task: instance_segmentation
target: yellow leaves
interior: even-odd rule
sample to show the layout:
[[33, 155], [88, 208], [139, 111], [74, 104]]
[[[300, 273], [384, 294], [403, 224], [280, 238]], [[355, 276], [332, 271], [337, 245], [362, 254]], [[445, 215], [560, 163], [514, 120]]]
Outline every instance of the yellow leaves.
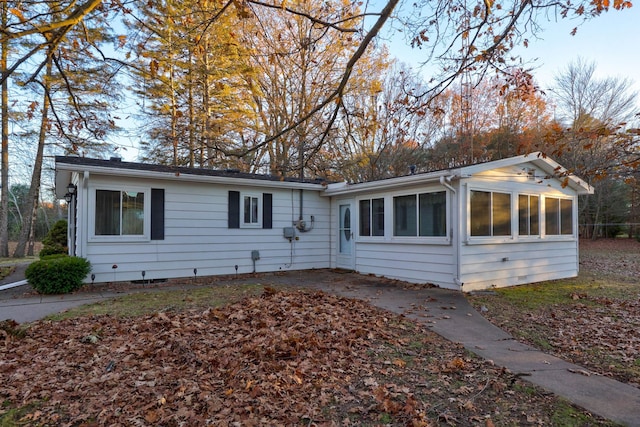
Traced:
[[25, 22], [26, 20], [21, 10], [14, 8], [10, 8], [9, 10], [9, 14], [10, 13], [18, 18], [21, 22]]
[[118, 42], [118, 46], [119, 48], [123, 48], [125, 45], [127, 41], [127, 36], [125, 35], [119, 35], [117, 38]]
[[159, 68], [159, 63], [158, 61], [154, 59], [155, 60], [150, 61], [149, 68], [149, 70], [152, 76], [157, 76]]

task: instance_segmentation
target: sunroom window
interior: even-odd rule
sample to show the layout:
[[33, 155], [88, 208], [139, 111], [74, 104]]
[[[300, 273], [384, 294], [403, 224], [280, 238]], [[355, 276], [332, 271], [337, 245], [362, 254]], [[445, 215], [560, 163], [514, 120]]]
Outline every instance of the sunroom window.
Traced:
[[505, 193], [472, 190], [470, 196], [470, 214], [471, 236], [511, 236], [511, 194]]
[[539, 196], [533, 195], [527, 195], [519, 194], [518, 199], [519, 225], [519, 236], [539, 236], [540, 232], [539, 227]]
[[403, 236], [441, 237], [446, 235], [446, 192], [433, 192], [394, 197], [394, 236]]
[[95, 231], [95, 236], [140, 236], [144, 234], [144, 206], [145, 202], [144, 192], [137, 191], [105, 190], [96, 190]]
[[545, 233], [548, 235], [573, 235], [573, 201], [570, 199], [564, 199], [549, 197], [545, 197]]

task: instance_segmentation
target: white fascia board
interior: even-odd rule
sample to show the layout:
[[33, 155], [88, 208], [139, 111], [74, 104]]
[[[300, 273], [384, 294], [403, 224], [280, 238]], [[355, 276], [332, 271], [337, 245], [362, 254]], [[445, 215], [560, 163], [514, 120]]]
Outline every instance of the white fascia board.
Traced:
[[409, 185], [416, 185], [437, 182], [439, 182], [441, 176], [448, 177], [461, 176], [454, 170], [445, 170], [429, 173], [411, 175], [361, 183], [349, 184], [345, 182], [334, 184], [330, 184], [322, 195], [327, 197], [342, 196], [359, 193], [367, 191], [388, 190], [396, 188], [403, 188]]
[[[467, 176], [471, 176], [475, 173], [484, 172], [490, 170], [513, 166], [526, 163], [531, 163], [538, 167], [550, 176], [560, 181], [562, 181], [567, 170], [558, 163], [540, 152], [534, 152], [527, 154], [518, 156], [479, 164], [466, 166], [461, 168], [461, 175]], [[593, 194], [593, 187], [578, 177], [570, 174], [568, 177], [567, 185], [581, 195], [586, 194]]]
[[[64, 172], [89, 172], [93, 174], [149, 179], [156, 179], [187, 182], [193, 182], [242, 186], [289, 189], [297, 189], [321, 191], [325, 188], [322, 184], [303, 183], [286, 181], [277, 181], [217, 176], [185, 174], [178, 174], [170, 172], [161, 172], [130, 169], [104, 167], [85, 165], [74, 165], [61, 162], [56, 164], [56, 175], [62, 172], [61, 176], [64, 176]], [[63, 183], [56, 178], [56, 195], [63, 189], [58, 189], [58, 185]], [[63, 188], [69, 183], [66, 181]]]

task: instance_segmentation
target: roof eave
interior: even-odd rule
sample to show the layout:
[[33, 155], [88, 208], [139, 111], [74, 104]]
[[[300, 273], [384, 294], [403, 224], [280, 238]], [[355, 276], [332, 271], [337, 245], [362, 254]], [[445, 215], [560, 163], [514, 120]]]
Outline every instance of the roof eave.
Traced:
[[66, 187], [73, 172], [96, 174], [105, 174], [111, 176], [116, 176], [133, 178], [154, 179], [188, 182], [195, 182], [215, 184], [231, 184], [241, 186], [247, 186], [269, 188], [297, 189], [321, 191], [325, 188], [322, 184], [304, 183], [292, 181], [276, 181], [244, 178], [228, 176], [221, 176], [199, 175], [191, 174], [129, 169], [125, 169], [116, 167], [111, 167], [88, 165], [82, 165], [60, 162], [56, 162], [56, 196], [61, 199], [66, 192]]
[[409, 185], [413, 185], [439, 182], [441, 177], [459, 176], [455, 170], [444, 170], [430, 173], [409, 175], [391, 178], [385, 180], [371, 181], [362, 183], [350, 184], [345, 182], [333, 184], [329, 184], [323, 195], [330, 197], [341, 196], [375, 190], [388, 190]]

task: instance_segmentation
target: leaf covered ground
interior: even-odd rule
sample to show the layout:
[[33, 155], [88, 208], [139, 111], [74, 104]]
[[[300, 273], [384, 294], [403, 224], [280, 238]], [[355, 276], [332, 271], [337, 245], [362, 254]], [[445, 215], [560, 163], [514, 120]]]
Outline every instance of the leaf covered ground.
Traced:
[[266, 287], [264, 293], [224, 307], [160, 311], [154, 314], [125, 318], [106, 315], [36, 322], [25, 328], [6, 321], [0, 331], [0, 425], [161, 425], [272, 426], [387, 425], [402, 426], [451, 425], [603, 425], [601, 421], [522, 381], [518, 376], [475, 357], [418, 324], [361, 302], [312, 291], [278, 291]]
[[605, 239], [594, 241], [580, 241], [580, 274], [578, 278], [497, 290], [494, 295], [488, 294], [471, 296], [470, 301], [485, 317], [517, 338], [550, 353], [587, 368], [586, 374], [605, 375], [640, 388], [640, 242], [630, 239]]

